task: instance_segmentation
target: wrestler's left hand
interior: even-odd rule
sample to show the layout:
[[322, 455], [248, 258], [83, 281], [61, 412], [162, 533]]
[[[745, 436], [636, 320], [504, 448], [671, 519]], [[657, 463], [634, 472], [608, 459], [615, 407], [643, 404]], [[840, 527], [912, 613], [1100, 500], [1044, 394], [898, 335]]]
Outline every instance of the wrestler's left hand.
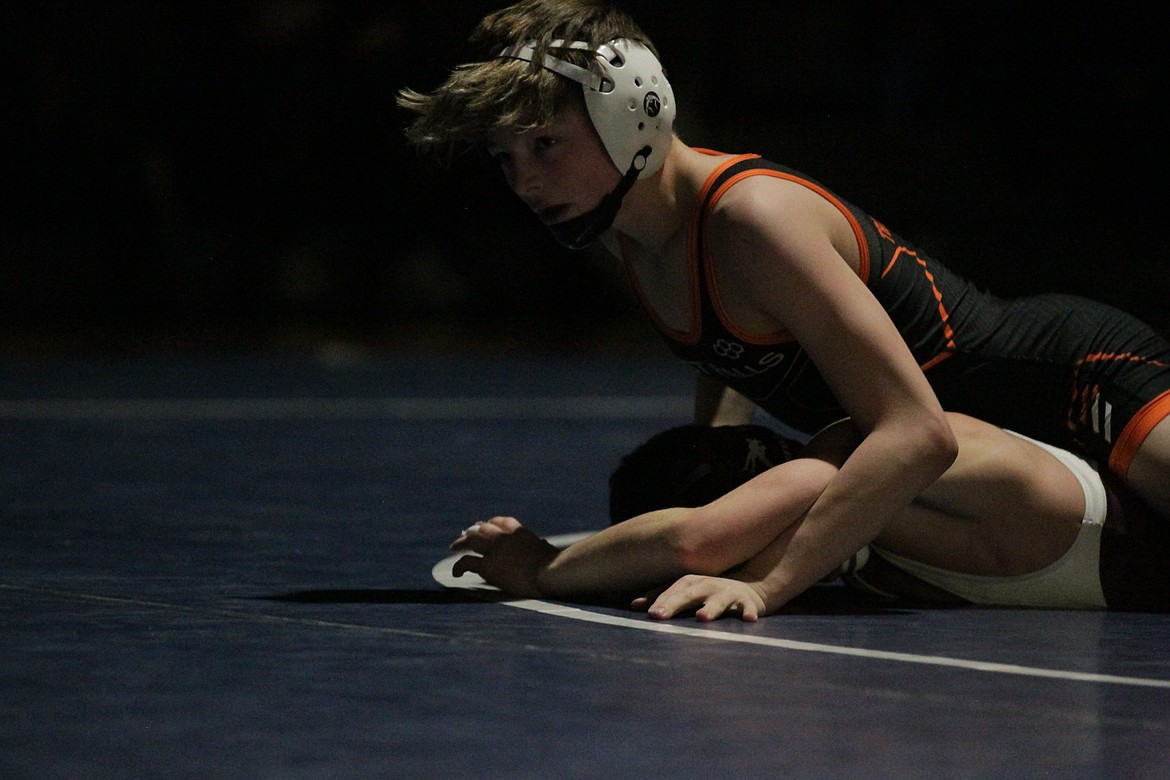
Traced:
[[454, 563], [453, 574], [457, 577], [467, 572], [478, 574], [485, 582], [511, 594], [533, 598], [542, 596], [538, 583], [539, 575], [558, 553], [557, 548], [522, 526], [519, 521], [511, 517], [495, 517], [485, 522], [477, 523], [467, 529], [451, 544], [450, 549], [457, 552], [467, 551], [475, 554], [462, 556]]
[[665, 589], [652, 592], [645, 597], [633, 600], [632, 608], [646, 610], [650, 618], [666, 620], [691, 610], [700, 621], [712, 621], [726, 614], [738, 614], [745, 622], [755, 622], [765, 610], [765, 602], [760, 593], [750, 584], [737, 580], [720, 577], [701, 575], [685, 575]]

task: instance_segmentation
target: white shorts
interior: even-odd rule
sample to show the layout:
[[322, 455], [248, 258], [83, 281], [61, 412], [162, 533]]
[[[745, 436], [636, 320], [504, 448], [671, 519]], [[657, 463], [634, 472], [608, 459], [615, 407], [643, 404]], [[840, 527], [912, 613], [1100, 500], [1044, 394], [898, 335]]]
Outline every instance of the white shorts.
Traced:
[[1063, 463], [1076, 477], [1084, 492], [1086, 510], [1077, 538], [1067, 552], [1055, 562], [1038, 571], [1023, 575], [1004, 577], [986, 577], [953, 572], [919, 563], [871, 545], [872, 552], [916, 578], [976, 604], [1051, 608], [1106, 609], [1100, 574], [1101, 535], [1108, 510], [1106, 490], [1098, 473], [1089, 463], [1067, 451], [1039, 442], [1032, 441]]

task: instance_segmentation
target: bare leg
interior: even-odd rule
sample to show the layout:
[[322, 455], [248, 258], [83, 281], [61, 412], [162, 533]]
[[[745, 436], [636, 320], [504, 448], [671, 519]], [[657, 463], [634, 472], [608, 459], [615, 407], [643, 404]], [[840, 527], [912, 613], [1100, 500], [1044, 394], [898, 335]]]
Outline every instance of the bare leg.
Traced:
[[946, 569], [985, 576], [1011, 576], [1036, 571], [1062, 556], [1076, 538], [1085, 510], [1083, 492], [1068, 468], [1036, 445], [980, 421], [959, 415], [948, 416], [960, 444], [959, 456], [949, 470], [932, 485], [877, 538], [878, 545], [894, 553]]
[[1127, 479], [1128, 485], [1152, 507], [1159, 514], [1170, 517], [1170, 418], [1166, 418], [1154, 427], [1137, 451], [1129, 468]]

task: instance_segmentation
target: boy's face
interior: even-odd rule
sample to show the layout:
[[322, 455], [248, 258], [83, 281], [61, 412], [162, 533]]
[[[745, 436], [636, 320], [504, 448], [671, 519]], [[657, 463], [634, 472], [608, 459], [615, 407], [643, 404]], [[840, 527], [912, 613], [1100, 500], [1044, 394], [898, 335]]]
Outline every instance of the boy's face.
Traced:
[[488, 137], [486, 147], [490, 156], [498, 162], [508, 185], [546, 225], [557, 224], [591, 211], [617, 186], [621, 178], [580, 102], [574, 101], [558, 112], [552, 122], [544, 127], [518, 132], [506, 128], [495, 131]]

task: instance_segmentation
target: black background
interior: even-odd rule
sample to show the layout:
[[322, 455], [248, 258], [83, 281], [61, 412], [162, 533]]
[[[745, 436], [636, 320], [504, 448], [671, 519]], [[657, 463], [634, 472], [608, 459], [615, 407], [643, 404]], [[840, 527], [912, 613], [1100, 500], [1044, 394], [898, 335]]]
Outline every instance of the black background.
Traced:
[[[442, 170], [405, 147], [393, 93], [404, 85], [428, 91], [465, 55], [465, 40], [478, 18], [502, 3], [461, 0], [330, 3], [313, 0], [249, 0], [235, 3], [75, 2], [9, 3], [0, 10], [0, 56], [5, 80], [4, 167], [0, 215], [0, 348], [9, 353], [70, 350], [253, 349], [338, 343], [381, 348], [535, 346], [562, 349], [637, 348], [652, 339], [612, 259], [561, 250], [504, 189], [496, 172], [473, 155]], [[755, 151], [807, 172], [986, 288], [1006, 296], [1051, 290], [1085, 294], [1122, 306], [1168, 332], [1170, 280], [1162, 237], [1165, 58], [1152, 2], [1081, 7], [1052, 3], [672, 2], [646, 0], [623, 3], [657, 43], [680, 104], [679, 132], [689, 144], [729, 151]]]

